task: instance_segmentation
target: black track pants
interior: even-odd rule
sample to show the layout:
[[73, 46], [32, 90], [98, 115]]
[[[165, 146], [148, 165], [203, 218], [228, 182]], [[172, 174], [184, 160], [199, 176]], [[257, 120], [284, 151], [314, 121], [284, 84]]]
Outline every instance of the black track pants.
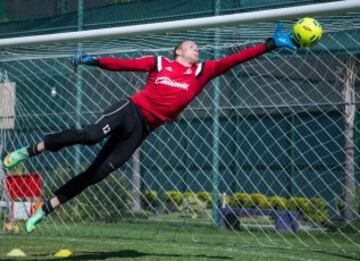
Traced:
[[148, 135], [151, 132], [142, 118], [139, 107], [127, 98], [109, 107], [94, 124], [88, 126], [83, 129], [72, 129], [48, 135], [44, 139], [46, 149], [50, 151], [57, 151], [64, 147], [76, 144], [81, 144], [90, 145], [98, 142], [109, 135], [108, 139], [94, 161], [87, 170], [73, 178], [57, 190], [55, 193], [61, 203], [64, 203], [76, 196], [86, 188], [97, 183], [124, 164], [130, 157], [136, 149]]

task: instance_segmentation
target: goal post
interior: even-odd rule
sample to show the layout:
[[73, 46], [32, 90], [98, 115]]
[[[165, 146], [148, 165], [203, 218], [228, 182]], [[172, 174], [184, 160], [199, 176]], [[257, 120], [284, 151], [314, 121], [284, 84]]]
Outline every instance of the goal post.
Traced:
[[190, 30], [197, 29], [212, 28], [224, 26], [237, 26], [243, 24], [259, 23], [269, 21], [275, 21], [283, 19], [290, 19], [305, 16], [321, 16], [335, 14], [340, 14], [350, 12], [355, 12], [360, 10], [360, 3], [356, 0], [345, 0], [343, 1], [308, 5], [275, 9], [228, 15], [222, 15], [211, 17], [190, 19], [156, 23], [117, 27], [113, 28], [109, 28], [62, 33], [34, 36], [19, 37], [4, 39], [0, 39], [0, 47], [41, 44], [77, 41], [94, 40], [121, 37], [126, 37], [136, 35], [163, 33]]

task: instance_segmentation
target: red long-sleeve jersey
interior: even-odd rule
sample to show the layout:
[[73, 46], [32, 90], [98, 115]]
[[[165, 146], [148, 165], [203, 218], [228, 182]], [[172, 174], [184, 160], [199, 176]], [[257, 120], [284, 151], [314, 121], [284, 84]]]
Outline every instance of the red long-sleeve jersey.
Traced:
[[134, 59], [100, 58], [97, 65], [102, 68], [114, 71], [137, 71], [150, 72], [144, 88], [129, 98], [141, 108], [143, 115], [152, 129], [156, 128], [165, 122], [174, 121], [178, 115], [201, 91], [208, 81], [222, 74], [234, 66], [238, 64], [260, 56], [269, 50], [264, 43], [245, 49], [221, 59], [203, 62], [189, 67], [184, 66], [176, 61], [170, 60], [160, 56], [157, 57], [151, 56]]

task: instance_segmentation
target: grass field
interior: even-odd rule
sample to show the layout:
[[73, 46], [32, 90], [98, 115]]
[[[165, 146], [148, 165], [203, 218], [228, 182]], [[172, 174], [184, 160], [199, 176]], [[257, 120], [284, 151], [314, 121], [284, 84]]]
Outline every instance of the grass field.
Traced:
[[19, 259], [26, 260], [55, 260], [54, 253], [63, 247], [72, 251], [73, 255], [65, 260], [196, 260], [327, 260], [360, 260], [360, 251], [351, 243], [334, 236], [333, 239], [341, 243], [341, 249], [334, 247], [334, 243], [330, 239], [317, 236], [316, 240], [301, 233], [295, 236], [289, 234], [279, 235], [272, 232], [248, 232], [242, 231], [236, 233], [209, 227], [177, 226], [160, 226], [153, 222], [151, 223], [125, 223], [102, 225], [97, 224], [79, 225], [72, 225], [64, 227], [52, 226], [48, 224], [31, 235], [0, 235], [0, 260], [11, 260], [6, 255], [11, 249], [20, 248], [28, 255]]

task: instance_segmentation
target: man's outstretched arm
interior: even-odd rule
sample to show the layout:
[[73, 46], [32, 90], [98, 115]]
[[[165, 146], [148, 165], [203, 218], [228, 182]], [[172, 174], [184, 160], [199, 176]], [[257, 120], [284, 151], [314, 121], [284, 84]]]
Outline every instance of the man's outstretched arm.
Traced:
[[140, 71], [149, 72], [155, 69], [156, 61], [156, 57], [152, 56], [143, 57], [134, 59], [107, 58], [98, 58], [94, 56], [86, 54], [81, 55], [75, 55], [72, 59], [72, 63], [75, 67], [81, 64], [100, 67], [101, 68], [113, 71]]
[[282, 25], [278, 25], [275, 33], [272, 37], [267, 39], [264, 43], [260, 44], [247, 48], [228, 56], [221, 59], [206, 62], [205, 65], [206, 74], [204, 76], [208, 78], [207, 80], [218, 76], [224, 73], [236, 65], [242, 63], [260, 56], [276, 48], [286, 47], [287, 48], [296, 49], [297, 47], [291, 39], [291, 32], [284, 33]]
[[269, 47], [264, 43], [247, 48], [233, 54], [217, 60], [209, 61], [205, 62], [204, 73], [208, 74], [210, 78], [216, 77], [224, 73], [236, 65], [258, 57], [271, 50], [275, 47]]

